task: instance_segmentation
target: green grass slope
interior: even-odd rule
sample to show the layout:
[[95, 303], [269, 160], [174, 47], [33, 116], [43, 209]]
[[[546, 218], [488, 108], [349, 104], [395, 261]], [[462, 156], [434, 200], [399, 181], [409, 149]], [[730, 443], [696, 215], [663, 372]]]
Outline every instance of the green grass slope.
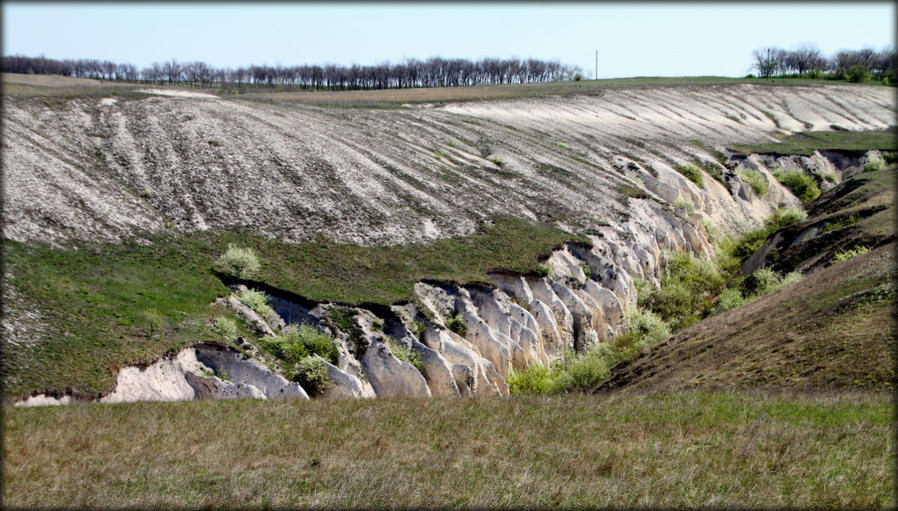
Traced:
[[4, 307], [14, 320], [37, 310], [40, 326], [20, 333], [21, 345], [4, 347], [4, 398], [12, 399], [39, 392], [62, 393], [68, 391], [77, 397], [91, 397], [113, 389], [117, 369], [129, 364], [146, 362], [191, 343], [220, 337], [211, 327], [214, 318], [227, 312], [209, 306], [216, 298], [229, 292], [213, 271], [216, 259], [231, 243], [254, 249], [263, 264], [255, 279], [315, 301], [331, 301], [349, 304], [373, 303], [386, 305], [413, 299], [413, 283], [424, 278], [463, 283], [487, 281], [485, 272], [500, 269], [525, 273], [543, 271], [538, 262], [565, 241], [579, 238], [550, 226], [501, 217], [469, 236], [437, 240], [429, 243], [394, 246], [358, 246], [324, 241], [290, 244], [247, 233], [211, 232], [180, 236], [154, 237], [152, 243], [84, 244], [61, 248], [39, 243], [24, 244], [7, 240], [3, 243], [5, 267], [18, 298]]

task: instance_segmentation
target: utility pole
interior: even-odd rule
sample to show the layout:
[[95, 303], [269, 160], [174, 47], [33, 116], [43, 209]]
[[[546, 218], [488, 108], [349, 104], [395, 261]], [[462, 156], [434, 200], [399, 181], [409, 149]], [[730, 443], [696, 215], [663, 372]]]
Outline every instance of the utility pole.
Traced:
[[598, 80], [598, 50], [596, 50], [595, 53], [595, 72], [594, 79], [597, 80]]

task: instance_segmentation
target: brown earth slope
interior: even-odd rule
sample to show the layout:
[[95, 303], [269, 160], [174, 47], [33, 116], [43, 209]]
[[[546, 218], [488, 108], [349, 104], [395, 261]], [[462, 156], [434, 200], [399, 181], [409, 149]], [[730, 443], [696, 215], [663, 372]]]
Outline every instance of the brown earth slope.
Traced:
[[602, 390], [623, 389], [646, 391], [710, 388], [764, 387], [775, 388], [858, 388], [884, 390], [893, 389], [896, 332], [894, 302], [895, 246], [893, 242], [868, 253], [828, 267], [811, 274], [798, 284], [780, 290], [749, 304], [710, 318], [681, 331], [653, 350], [614, 370], [614, 376], [602, 386]]

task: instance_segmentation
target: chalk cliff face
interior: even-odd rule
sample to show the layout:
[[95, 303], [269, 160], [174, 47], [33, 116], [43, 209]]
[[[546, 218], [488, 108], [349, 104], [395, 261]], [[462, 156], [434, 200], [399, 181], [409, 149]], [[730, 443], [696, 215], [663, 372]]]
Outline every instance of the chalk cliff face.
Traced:
[[894, 123], [895, 96], [890, 88], [835, 85], [800, 87], [724, 85], [699, 87], [661, 87], [605, 91], [601, 95], [530, 100], [469, 102], [436, 108], [362, 109], [267, 103], [209, 97], [169, 97], [149, 95], [144, 99], [82, 98], [49, 107], [39, 98], [9, 98], [3, 104], [4, 236], [17, 240], [119, 239], [152, 231], [188, 231], [215, 228], [244, 228], [289, 241], [311, 239], [318, 233], [346, 243], [403, 243], [471, 233], [479, 219], [500, 213], [584, 228], [619, 223], [629, 210], [626, 190], [638, 190], [667, 203], [685, 199], [727, 232], [758, 219], [768, 208], [730, 197], [741, 182], [725, 173], [725, 185], [713, 180], [702, 190], [672, 169], [680, 162], [699, 161], [723, 171], [712, 149], [727, 143], [771, 140], [771, 134], [839, 126], [851, 130], [882, 128]]
[[[668, 253], [688, 252], [704, 258], [713, 256], [705, 224], [732, 234], [754, 226], [779, 206], [801, 203], [772, 177], [769, 168], [792, 166], [811, 173], [850, 174], [863, 167], [864, 159], [831, 154], [776, 159], [758, 155], [719, 161], [725, 143], [771, 140], [770, 133], [829, 128], [833, 124], [853, 130], [884, 128], [894, 122], [895, 96], [889, 88], [860, 86], [770, 87], [737, 85], [606, 91], [601, 96], [455, 104], [438, 108], [354, 109], [260, 103], [218, 98], [149, 97], [138, 100], [74, 100], [54, 109], [24, 98], [4, 104], [4, 237], [21, 241], [40, 240], [61, 244], [77, 239], [112, 241], [168, 230], [247, 229], [291, 242], [324, 234], [339, 242], [396, 244], [471, 233], [479, 219], [500, 214], [550, 222], [588, 235], [592, 246], [570, 243], [550, 254], [547, 276], [495, 273], [488, 276], [493, 285], [420, 282], [415, 285], [416, 302], [376, 311], [358, 309], [356, 339], [321, 320], [334, 305], [323, 303], [297, 314], [281, 296], [269, 301], [282, 315], [263, 319], [232, 297], [224, 301], [261, 336], [278, 332], [293, 316], [327, 329], [339, 341], [339, 362], [327, 365], [331, 385], [320, 395], [326, 399], [384, 396], [479, 396], [508, 394], [505, 376], [533, 364], [549, 364], [567, 350], [580, 351], [609, 340], [626, 328], [625, 315], [636, 303], [635, 276], [658, 286]], [[203, 343], [144, 368], [123, 368], [116, 389], [102, 400], [309, 397], [303, 389], [238, 351]], [[719, 172], [719, 179], [706, 174], [701, 188], [675, 170], [676, 165], [694, 161]], [[738, 176], [742, 169], [759, 170], [771, 189], [761, 198]], [[418, 354], [423, 371], [395, 357], [385, 336]], [[228, 380], [209, 376], [224, 371]], [[30, 403], [53, 401], [45, 396]]]

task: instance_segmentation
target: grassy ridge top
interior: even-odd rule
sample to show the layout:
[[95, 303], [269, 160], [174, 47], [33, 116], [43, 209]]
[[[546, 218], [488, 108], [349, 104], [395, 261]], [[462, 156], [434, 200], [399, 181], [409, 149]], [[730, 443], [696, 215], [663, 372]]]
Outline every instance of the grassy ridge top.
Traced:
[[177, 349], [189, 343], [217, 337], [212, 328], [212, 319], [219, 313], [208, 305], [228, 291], [211, 270], [216, 259], [232, 243], [255, 249], [263, 265], [256, 279], [316, 301], [389, 304], [413, 299], [413, 283], [424, 278], [465, 283], [485, 281], [488, 270], [504, 269], [523, 273], [543, 271], [538, 262], [565, 241], [578, 238], [554, 227], [501, 217], [469, 236], [436, 240], [429, 243], [394, 246], [360, 246], [321, 241], [290, 244], [247, 233], [213, 232], [154, 238], [152, 246], [139, 243], [85, 245], [62, 249], [39, 243], [24, 244], [6, 240], [3, 245], [7, 272], [14, 277], [8, 281], [25, 302], [7, 309], [18, 315], [36, 308], [46, 329], [30, 340], [26, 332], [17, 333], [21, 346], [6, 351], [6, 397], [16, 397], [36, 391], [72, 389], [77, 396], [88, 396], [111, 390], [115, 380], [114, 371], [125, 365], [153, 360], [168, 350]]
[[530, 397], [514, 396], [503, 399], [397, 399], [318, 401], [281, 400], [269, 401], [245, 400], [67, 406], [7, 410], [3, 418], [5, 437], [3, 500], [12, 507], [163, 507], [250, 506], [343, 508], [348, 507], [671, 507], [690, 506], [883, 508], [895, 506], [893, 407], [889, 394], [814, 394], [806, 395], [704, 392], [648, 395]]
[[862, 152], [874, 149], [888, 151], [898, 151], [898, 127], [893, 126], [887, 129], [864, 131], [846, 131], [842, 130], [828, 131], [815, 131], [791, 134], [778, 142], [774, 142], [755, 144], [736, 144], [730, 148], [738, 154], [747, 155], [752, 153], [782, 155], [810, 155], [816, 150], [825, 151], [829, 150]]
[[593, 95], [612, 90], [669, 87], [695, 87], [748, 84], [768, 86], [821, 86], [835, 83], [848, 86], [882, 86], [879, 82], [856, 84], [821, 79], [751, 78], [736, 78], [713, 76], [679, 77], [639, 77], [541, 83], [479, 86], [390, 89], [359, 91], [293, 91], [272, 86], [253, 86], [237, 95], [222, 89], [200, 89], [159, 84], [140, 84], [124, 82], [112, 82], [48, 75], [24, 75], [4, 73], [2, 77], [4, 95], [12, 97], [41, 97], [48, 96], [65, 98], [107, 96], [137, 97], [144, 95], [135, 91], [141, 88], [160, 88], [197, 91], [231, 97], [261, 101], [312, 103], [339, 106], [397, 106], [401, 104], [462, 102], [469, 101], [538, 98], [556, 96]]

